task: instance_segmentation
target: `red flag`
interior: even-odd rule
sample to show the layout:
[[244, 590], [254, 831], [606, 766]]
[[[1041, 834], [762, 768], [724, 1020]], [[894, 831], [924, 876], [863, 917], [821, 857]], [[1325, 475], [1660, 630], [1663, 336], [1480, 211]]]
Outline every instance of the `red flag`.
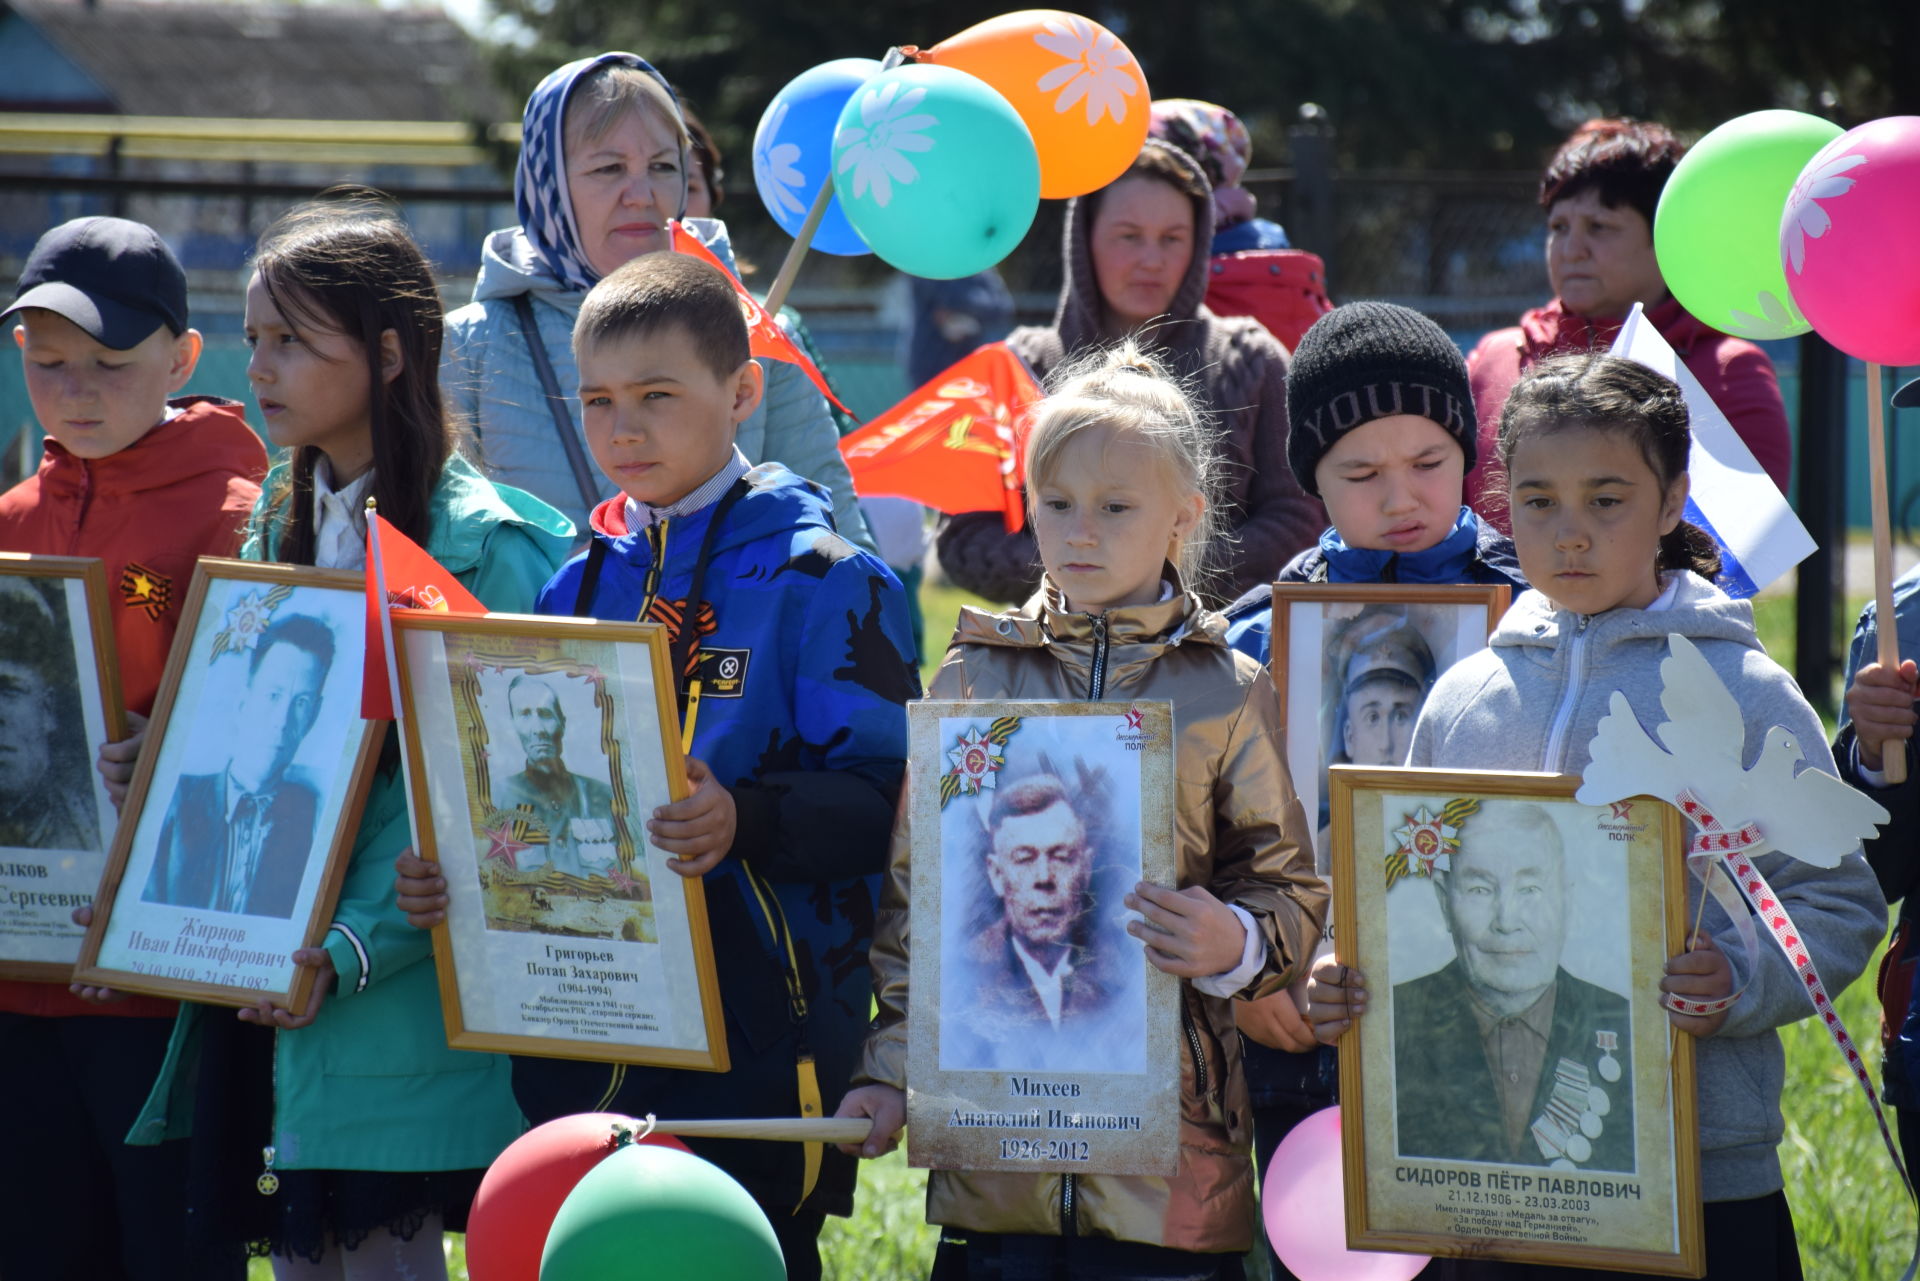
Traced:
[[362, 719], [394, 720], [399, 702], [397, 671], [387, 656], [394, 651], [389, 608], [424, 609], [463, 614], [485, 614], [487, 609], [446, 569], [403, 533], [382, 522], [376, 512], [368, 511], [367, 534], [365, 666], [362, 693]]
[[751, 355], [758, 357], [777, 360], [798, 365], [827, 399], [851, 417], [858, 417], [839, 400], [816, 365], [782, 330], [775, 319], [747, 290], [721, 260], [677, 220], [670, 223], [673, 251], [700, 258], [726, 273], [739, 299], [749, 332]]
[[1016, 428], [1026, 411], [1045, 394], [1023, 361], [1002, 341], [978, 348], [872, 422], [843, 438], [839, 445], [860, 494], [908, 497], [949, 514], [999, 510], [1010, 533], [1024, 524], [1022, 463], [1016, 441]]

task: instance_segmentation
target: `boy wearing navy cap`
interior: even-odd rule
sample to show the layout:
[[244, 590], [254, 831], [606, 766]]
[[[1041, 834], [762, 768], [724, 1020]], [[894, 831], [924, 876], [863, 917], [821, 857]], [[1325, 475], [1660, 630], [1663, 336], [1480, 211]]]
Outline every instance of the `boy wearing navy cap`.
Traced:
[[[132, 725], [143, 730], [178, 623], [181, 602], [199, 555], [233, 555], [267, 461], [237, 402], [202, 395], [170, 399], [190, 378], [203, 343], [189, 323], [186, 275], [153, 229], [124, 219], [90, 216], [53, 228], [36, 244], [3, 317], [10, 317], [33, 410], [47, 437], [39, 470], [0, 497], [0, 551], [97, 557], [105, 564], [123, 696]], [[122, 1141], [157, 1074], [173, 1024], [174, 1003], [141, 997], [103, 1005], [83, 1002], [62, 984], [0, 981], [0, 1096], [17, 1100], [0, 1158], [0, 1277], [50, 1279], [238, 1278], [242, 1270], [190, 1258], [185, 1143], [133, 1148]], [[121, 744], [80, 746], [89, 757], [101, 746], [100, 768], [118, 799], [131, 772], [139, 735]], [[77, 1206], [84, 1207], [85, 1230], [66, 1231]]]

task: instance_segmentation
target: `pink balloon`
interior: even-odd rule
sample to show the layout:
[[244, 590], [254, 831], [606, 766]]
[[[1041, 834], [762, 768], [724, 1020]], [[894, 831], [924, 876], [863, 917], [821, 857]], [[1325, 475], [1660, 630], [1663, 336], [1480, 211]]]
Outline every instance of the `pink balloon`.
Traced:
[[1894, 116], [1861, 124], [1827, 145], [1806, 165], [1793, 187], [1781, 220], [1781, 254], [1789, 289], [1796, 305], [1819, 334], [1850, 356], [1882, 365], [1920, 364], [1920, 116]]
[[1334, 1106], [1308, 1116], [1283, 1138], [1266, 1173], [1261, 1192], [1263, 1216], [1268, 1236], [1281, 1261], [1302, 1281], [1411, 1281], [1430, 1260], [1428, 1256], [1347, 1250], [1339, 1106]]

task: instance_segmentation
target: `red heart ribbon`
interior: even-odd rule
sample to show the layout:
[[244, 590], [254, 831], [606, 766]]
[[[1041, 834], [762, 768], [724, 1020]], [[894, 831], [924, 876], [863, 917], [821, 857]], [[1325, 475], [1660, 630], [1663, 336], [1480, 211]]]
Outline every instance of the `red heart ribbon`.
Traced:
[[[1729, 831], [1691, 790], [1683, 790], [1673, 801], [1698, 830], [1687, 855], [1688, 868], [1734, 922], [1746, 946], [1749, 975], [1757, 971], [1761, 951], [1743, 896], [1801, 979], [1811, 1005], [1866, 1096], [1887, 1149], [1911, 1197], [1914, 1190], [1864, 1060], [1835, 1008], [1813, 963], [1810, 952], [1780, 898], [1745, 852], [1761, 841], [1762, 832], [1756, 822]], [[1705, 1002], [1664, 994], [1661, 1002], [1666, 1008], [1688, 1015], [1709, 1015], [1731, 1007], [1745, 987], [1727, 997]]]

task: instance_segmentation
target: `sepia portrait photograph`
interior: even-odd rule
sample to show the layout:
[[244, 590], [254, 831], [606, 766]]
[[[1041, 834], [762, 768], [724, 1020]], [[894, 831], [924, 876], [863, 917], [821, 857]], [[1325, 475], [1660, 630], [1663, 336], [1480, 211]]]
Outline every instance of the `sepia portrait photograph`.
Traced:
[[[1574, 1264], [1596, 1249], [1651, 1251], [1674, 1263], [1684, 1251], [1675, 1208], [1692, 1204], [1691, 1041], [1673, 1037], [1657, 991], [1667, 956], [1678, 949], [1685, 903], [1678, 812], [1647, 797], [1594, 807], [1572, 801], [1577, 778], [1335, 767], [1331, 773], [1338, 953], [1385, 996], [1342, 1042], [1342, 1101], [1350, 1118], [1367, 1120], [1344, 1131], [1374, 1230], [1494, 1239], [1510, 1258]], [[1509, 1201], [1451, 1197], [1461, 1187], [1495, 1185]]]
[[110, 864], [110, 909], [97, 915], [86, 962], [102, 970], [226, 989], [230, 1000], [245, 990], [279, 992], [294, 975], [286, 956], [324, 931], [348, 856], [382, 727], [359, 717], [365, 622], [363, 588], [357, 575], [203, 559], [186, 603], [192, 631], [183, 630], [168, 667]]
[[1439, 674], [1482, 647], [1509, 603], [1510, 588], [1490, 585], [1424, 586], [1392, 584], [1287, 583], [1274, 585], [1272, 671], [1289, 727], [1313, 726], [1313, 732], [1288, 734], [1288, 765], [1303, 804], [1315, 818], [1317, 870], [1329, 874], [1327, 771], [1334, 765], [1397, 766], [1404, 763], [1420, 711]]
[[479, 618], [415, 610], [394, 610], [405, 749], [421, 856], [442, 863], [449, 886], [448, 919], [434, 931], [435, 957], [450, 1045], [463, 1048], [725, 1070], [726, 1054], [702, 881], [678, 876], [646, 838], [646, 820], [656, 808], [687, 794], [664, 631], [657, 625], [495, 615]]
[[[1125, 897], [1141, 879], [1172, 884], [1170, 711], [1165, 704], [1004, 704], [926, 703], [909, 707], [914, 758], [940, 765], [913, 780], [914, 904], [916, 927], [912, 982], [939, 999], [910, 1009], [910, 1161], [950, 1168], [1008, 1168], [1160, 1173], [1167, 1157], [1138, 1126], [1160, 1124], [1151, 1101], [1177, 1085], [1177, 985], [1147, 963], [1143, 944], [1128, 933]], [[1034, 1100], [1071, 1100], [1071, 1107], [1034, 1107]]]
[[83, 931], [70, 922], [72, 907], [93, 900], [118, 814], [93, 763], [100, 744], [125, 737], [104, 571], [98, 560], [0, 553], [0, 977], [63, 980], [78, 954]]
[[486, 642], [457, 636], [447, 641], [447, 668], [463, 761], [468, 765], [467, 796], [488, 928], [643, 942], [655, 942], [650, 879], [635, 843], [635, 787], [618, 749], [619, 693], [599, 663], [561, 654], [518, 655]]

